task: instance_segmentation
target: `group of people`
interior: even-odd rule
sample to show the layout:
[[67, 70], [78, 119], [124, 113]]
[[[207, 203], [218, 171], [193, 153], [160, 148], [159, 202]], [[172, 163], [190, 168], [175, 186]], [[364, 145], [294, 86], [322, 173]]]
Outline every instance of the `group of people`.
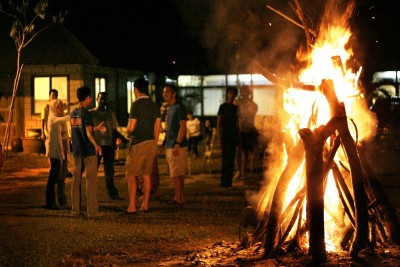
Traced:
[[[222, 156], [221, 177], [221, 187], [228, 188], [232, 188], [232, 183], [234, 178], [245, 178], [245, 172], [247, 167], [250, 154], [254, 152], [254, 148], [257, 142], [258, 133], [255, 127], [255, 119], [258, 108], [257, 104], [250, 99], [251, 93], [249, 88], [245, 87], [241, 88], [239, 99], [236, 99], [239, 90], [235, 87], [228, 87], [226, 93], [226, 102], [219, 106], [217, 118], [217, 129]], [[236, 158], [236, 167], [237, 171], [234, 176], [235, 162]]]
[[[81, 193], [82, 175], [86, 173], [86, 198], [87, 216], [98, 216], [97, 187], [97, 173], [101, 160], [103, 160], [106, 185], [108, 195], [111, 200], [122, 200], [114, 183], [114, 170], [113, 163], [115, 155], [114, 144], [122, 142], [115, 137], [123, 135], [118, 132], [118, 123], [114, 113], [107, 108], [107, 93], [101, 91], [97, 97], [97, 107], [89, 110], [92, 100], [92, 93], [90, 88], [85, 85], [77, 89], [78, 106], [68, 115], [64, 115], [64, 103], [54, 96], [55, 88], [50, 93], [50, 100], [47, 107], [48, 113], [45, 124], [46, 154], [50, 162], [50, 169], [46, 191], [46, 203], [45, 208], [51, 209], [70, 208], [73, 216], [81, 215]], [[130, 143], [129, 150], [125, 165], [129, 196], [129, 203], [126, 212], [130, 214], [137, 213], [136, 200], [139, 177], [143, 180], [142, 189], [143, 195], [139, 211], [144, 212], [148, 210], [150, 195], [152, 184], [151, 177], [157, 163], [157, 145], [161, 128], [161, 117], [160, 108], [150, 99], [148, 90], [149, 82], [143, 78], [138, 78], [134, 83], [135, 100], [131, 106], [127, 128]], [[177, 91], [175, 85], [165, 85], [163, 92], [163, 99], [168, 103], [166, 137], [165, 141], [166, 157], [176, 193], [170, 203], [176, 205], [183, 205], [185, 201], [184, 186], [186, 147], [187, 147], [186, 130], [186, 120], [187, 112], [185, 106], [177, 100]], [[74, 164], [71, 192], [71, 206], [67, 207], [67, 196], [65, 192], [65, 181], [68, 163], [68, 155], [72, 149]], [[66, 122], [70, 122], [70, 135], [69, 128]]]
[[[119, 126], [115, 114], [107, 108], [107, 92], [100, 92], [97, 97], [97, 106], [89, 111], [92, 101], [92, 93], [89, 87], [83, 86], [77, 89], [78, 106], [68, 115], [64, 115], [64, 103], [56, 97], [54, 88], [50, 93], [50, 99], [45, 127], [46, 137], [46, 153], [50, 163], [50, 169], [46, 191], [46, 209], [70, 208], [73, 216], [82, 214], [81, 207], [81, 193], [82, 175], [86, 173], [86, 198], [87, 216], [98, 216], [97, 189], [97, 174], [101, 160], [103, 160], [106, 188], [110, 200], [122, 200], [114, 183], [114, 172], [115, 144], [120, 143], [123, 136], [118, 130]], [[148, 89], [150, 84], [143, 78], [137, 78], [134, 83], [135, 100], [131, 106], [127, 128], [129, 147], [125, 165], [129, 197], [126, 214], [134, 214], [139, 211], [146, 212], [149, 208], [150, 195], [152, 191], [154, 171], [158, 172], [157, 163], [157, 145], [161, 129], [161, 112], [157, 104], [150, 99]], [[256, 131], [253, 123], [258, 106], [250, 99], [248, 90], [241, 90], [241, 98], [234, 102], [239, 90], [235, 87], [228, 87], [226, 95], [226, 102], [219, 107], [217, 119], [217, 131], [222, 152], [221, 187], [232, 187], [235, 159], [247, 159], [246, 153], [252, 150]], [[177, 88], [172, 83], [163, 87], [163, 97], [167, 107], [165, 111], [166, 134], [164, 142], [165, 154], [175, 191], [174, 195], [169, 204], [182, 205], [186, 202], [184, 190], [185, 186], [186, 161], [188, 146], [198, 157], [197, 142], [200, 135], [200, 121], [195, 119], [178, 98]], [[67, 196], [65, 192], [65, 181], [68, 163], [68, 155], [72, 149], [74, 166], [71, 190], [71, 206], [67, 207]], [[208, 120], [205, 128], [206, 142], [209, 146], [213, 128]], [[237, 162], [238, 175], [244, 175], [245, 163]], [[140, 207], [135, 206], [139, 187], [143, 194]], [[66, 126], [69, 121], [70, 127]]]

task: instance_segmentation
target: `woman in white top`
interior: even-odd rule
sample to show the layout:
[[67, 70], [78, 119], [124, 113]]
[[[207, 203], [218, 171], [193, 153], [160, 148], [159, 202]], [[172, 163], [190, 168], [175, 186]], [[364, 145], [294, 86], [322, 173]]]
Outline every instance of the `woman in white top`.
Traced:
[[[65, 180], [67, 172], [67, 157], [70, 152], [70, 143], [66, 121], [70, 121], [70, 115], [64, 116], [64, 106], [62, 101], [58, 99], [53, 99], [49, 105], [49, 115], [47, 123], [47, 127], [49, 134], [49, 138], [46, 139], [46, 156], [50, 158], [50, 170], [46, 190], [46, 203], [45, 208], [50, 209], [59, 209], [65, 207], [67, 203], [67, 200], [65, 192]], [[59, 207], [56, 203], [55, 187], [57, 184], [57, 194]]]
[[194, 157], [195, 158], [199, 157], [198, 148], [198, 143], [201, 141], [202, 137], [201, 127], [201, 123], [199, 119], [194, 117], [192, 112], [188, 112], [187, 115], [188, 121], [187, 119], [186, 126], [187, 126], [188, 150], [189, 152], [193, 151]]

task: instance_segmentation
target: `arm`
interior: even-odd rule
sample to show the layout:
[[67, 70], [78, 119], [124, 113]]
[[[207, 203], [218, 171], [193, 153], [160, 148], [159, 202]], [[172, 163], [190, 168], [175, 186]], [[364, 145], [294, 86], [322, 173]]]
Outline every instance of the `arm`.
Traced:
[[86, 129], [86, 133], [88, 138], [91, 143], [95, 146], [96, 154], [101, 155], [102, 155], [102, 151], [100, 146], [99, 146], [95, 140], [94, 136], [93, 135], [93, 127], [91, 126], [87, 126]]
[[179, 155], [179, 152], [180, 144], [177, 144], [182, 142], [186, 134], [186, 120], [182, 120], [180, 121], [179, 122], [180, 126], [177, 138], [176, 137], [176, 141], [179, 143], [175, 143], [175, 145], [173, 151], [173, 155], [175, 156]]
[[159, 137], [161, 129], [161, 118], [157, 118], [154, 125], [154, 135], [156, 143], [157, 145], [158, 143]]
[[137, 119], [129, 119], [127, 127], [127, 132], [130, 134], [132, 134], [135, 128], [137, 121]]
[[222, 143], [222, 134], [221, 129], [222, 131], [221, 124], [222, 117], [223, 116], [219, 115], [217, 117], [217, 131], [219, 142], [220, 147]]

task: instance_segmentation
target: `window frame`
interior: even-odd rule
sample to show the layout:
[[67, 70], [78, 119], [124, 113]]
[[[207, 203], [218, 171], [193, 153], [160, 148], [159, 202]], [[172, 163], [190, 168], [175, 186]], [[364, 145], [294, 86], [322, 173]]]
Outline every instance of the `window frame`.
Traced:
[[[58, 96], [65, 94], [65, 98], [61, 98], [59, 97], [59, 99], [66, 103], [70, 102], [69, 101], [69, 84], [70, 79], [69, 75], [35, 75], [33, 76], [32, 77], [32, 85], [31, 87], [32, 89], [31, 114], [36, 115], [37, 115], [41, 114], [44, 104], [45, 106], [48, 102], [50, 89], [55, 89], [59, 92]], [[35, 87], [35, 79], [38, 78], [48, 78], [49, 80], [49, 85], [47, 93], [46, 91], [46, 96], [45, 103], [40, 106], [40, 109], [38, 106], [38, 110], [36, 110], [37, 102], [38, 101], [42, 101], [41, 99], [39, 100], [36, 99], [36, 93], [37, 91]], [[65, 78], [66, 80], [65, 91], [66, 92], [61, 92], [61, 89], [57, 86], [53, 86], [54, 80], [53, 82], [53, 78]]]

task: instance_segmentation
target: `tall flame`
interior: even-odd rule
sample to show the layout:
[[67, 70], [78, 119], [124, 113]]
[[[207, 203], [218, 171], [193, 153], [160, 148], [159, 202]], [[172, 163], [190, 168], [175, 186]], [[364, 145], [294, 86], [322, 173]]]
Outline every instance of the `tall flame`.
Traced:
[[[318, 35], [310, 52], [299, 51], [297, 56], [300, 61], [308, 63], [306, 68], [300, 71], [299, 78], [301, 83], [314, 86], [316, 91], [308, 91], [295, 88], [288, 88], [284, 94], [284, 107], [289, 119], [284, 130], [291, 139], [291, 143], [297, 143], [299, 139], [298, 130], [302, 128], [314, 128], [327, 123], [331, 116], [328, 103], [324, 95], [317, 90], [323, 79], [329, 79], [333, 81], [336, 94], [339, 101], [345, 104], [347, 117], [355, 122], [356, 127], [349, 127], [352, 135], [355, 140], [365, 139], [374, 134], [375, 124], [375, 118], [368, 109], [366, 103], [362, 100], [364, 96], [358, 80], [361, 71], [360, 67], [355, 74], [347, 64], [353, 55], [351, 48], [347, 47], [352, 34], [348, 23], [356, 5], [351, 0], [342, 11], [337, 5], [327, 5], [318, 33]], [[326, 187], [325, 200], [325, 235], [327, 243], [327, 250], [339, 249], [335, 237], [344, 225], [349, 223], [349, 219], [345, 217], [332, 174], [329, 174]], [[296, 193], [305, 183], [304, 171], [299, 169], [293, 178], [286, 194], [285, 207], [291, 200]], [[345, 153], [339, 150], [335, 158], [336, 162], [346, 162]], [[300, 168], [304, 169], [304, 163]], [[303, 214], [302, 218], [307, 218]], [[332, 246], [328, 245], [332, 241]]]

